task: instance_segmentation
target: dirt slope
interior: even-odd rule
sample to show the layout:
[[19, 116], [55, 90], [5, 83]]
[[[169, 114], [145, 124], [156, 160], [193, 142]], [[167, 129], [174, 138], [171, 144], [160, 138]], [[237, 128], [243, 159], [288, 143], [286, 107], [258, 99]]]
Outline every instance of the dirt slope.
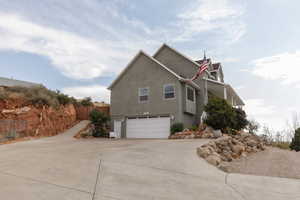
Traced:
[[253, 154], [247, 157], [236, 160], [230, 163], [230, 167], [229, 171], [235, 173], [250, 174], [255, 175], [270, 176], [279, 177], [292, 178], [296, 178], [300, 179], [300, 152], [295, 152], [286, 150], [282, 150], [277, 148], [268, 147], [267, 150]]

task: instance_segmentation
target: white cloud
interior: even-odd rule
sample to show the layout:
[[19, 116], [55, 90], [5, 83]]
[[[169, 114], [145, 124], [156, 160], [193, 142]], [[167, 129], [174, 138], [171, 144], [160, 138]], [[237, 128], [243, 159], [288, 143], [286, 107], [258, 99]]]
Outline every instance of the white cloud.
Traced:
[[220, 37], [226, 36], [229, 41], [234, 42], [240, 39], [245, 33], [245, 24], [238, 18], [244, 13], [244, 9], [243, 5], [239, 4], [235, 4], [231, 1], [227, 0], [199, 0], [184, 12], [178, 15], [178, 18], [182, 20], [179, 24], [184, 29], [183, 33], [176, 39], [181, 40], [188, 40], [192, 38], [192, 36], [205, 31], [217, 30], [216, 34], [217, 33], [221, 33]]
[[286, 112], [284, 108], [283, 109], [273, 105], [269, 105], [271, 104], [262, 99], [257, 98], [255, 99], [249, 99], [245, 101], [245, 106], [244, 108], [247, 114], [249, 119], [254, 119], [260, 123], [262, 125], [267, 125], [271, 127], [272, 129], [276, 130], [280, 130], [286, 127], [286, 120], [289, 119], [289, 113]]
[[122, 66], [117, 61], [122, 60], [126, 60], [131, 54], [118, 46], [112, 46], [116, 44], [106, 41], [99, 41], [87, 38], [65, 31], [63, 31], [35, 24], [16, 15], [0, 14], [0, 38], [1, 36], [0, 50], [11, 50], [27, 52], [44, 56], [50, 59], [54, 66], [57, 68], [66, 76], [77, 79], [86, 79], [98, 77], [107, 73], [118, 72]]
[[241, 90], [245, 89], [245, 85], [238, 85], [240, 86], [236, 86], [235, 89], [237, 90]]
[[[79, 1], [74, 5], [63, 1], [45, 2], [41, 8], [33, 11], [34, 7], [19, 3], [8, 3], [9, 7], [1, 9], [6, 13], [0, 12], [0, 50], [12, 50], [26, 52], [43, 56], [49, 59], [56, 68], [63, 74], [68, 77], [76, 79], [89, 79], [104, 76], [112, 76], [120, 72], [139, 49], [152, 52], [164, 42], [176, 43], [186, 40], [192, 40], [195, 44], [199, 39], [199, 34], [214, 31], [211, 35], [218, 34], [216, 38], [228, 37], [230, 41], [237, 40], [240, 36], [244, 29], [243, 24], [238, 18], [243, 14], [243, 7], [232, 3], [226, 0], [217, 0], [213, 2], [209, 0], [198, 0], [196, 6], [192, 2], [182, 13], [175, 17], [173, 21], [168, 24], [161, 24], [149, 25], [143, 20], [134, 15], [128, 16], [122, 8], [130, 3], [123, 1]], [[79, 9], [83, 14], [79, 18], [78, 13]], [[54, 15], [48, 15], [48, 13], [57, 13]]]
[[255, 75], [267, 80], [277, 80], [284, 84], [295, 84], [299, 86], [300, 88], [300, 51], [298, 51], [294, 53], [284, 53], [268, 57], [266, 57], [255, 60], [252, 62], [255, 66], [252, 72]]
[[100, 85], [91, 85], [87, 86], [83, 86], [71, 87], [66, 87], [62, 89], [62, 92], [69, 95], [74, 97], [80, 99], [87, 97], [91, 97], [93, 100], [94, 101], [103, 101], [109, 103], [110, 101], [110, 92], [107, 88], [107, 87]]
[[85, 86], [71, 87], [67, 87], [62, 89], [62, 92], [74, 97], [80, 99], [87, 97], [91, 97], [93, 100], [94, 101], [99, 101], [110, 102], [110, 92], [105, 86], [97, 85], [91, 85], [89, 86]]
[[248, 114], [249, 115], [253, 116], [266, 117], [274, 114], [275, 113], [275, 109], [274, 106], [269, 105], [262, 99], [249, 99], [245, 101], [245, 109]]
[[228, 63], [232, 63], [239, 62], [239, 59], [237, 58], [233, 58], [230, 57], [222, 59], [222, 62], [226, 63], [224, 62]]

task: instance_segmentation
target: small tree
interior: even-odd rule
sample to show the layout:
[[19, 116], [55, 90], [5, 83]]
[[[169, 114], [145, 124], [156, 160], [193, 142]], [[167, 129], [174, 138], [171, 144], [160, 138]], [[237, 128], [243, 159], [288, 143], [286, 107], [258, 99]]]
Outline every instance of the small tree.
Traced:
[[83, 99], [82, 99], [80, 103], [81, 105], [86, 106], [92, 106], [93, 105], [91, 97], [87, 97]]
[[241, 130], [245, 128], [248, 124], [249, 123], [247, 119], [247, 116], [244, 110], [240, 108], [232, 108], [234, 113], [234, 121], [233, 126], [232, 128], [236, 130]]
[[59, 103], [59, 104], [64, 105], [66, 105], [72, 103], [72, 98], [67, 95], [62, 93], [58, 90], [56, 90], [56, 93], [57, 99]]
[[253, 120], [250, 120], [249, 122], [248, 120], [247, 129], [249, 132], [249, 133], [254, 134], [257, 132], [260, 127], [260, 125], [257, 121]]
[[299, 128], [295, 130], [295, 134], [290, 145], [290, 148], [293, 150], [298, 151], [296, 152], [300, 151], [300, 128]]
[[106, 125], [110, 118], [103, 113], [95, 109], [91, 111], [90, 115], [90, 119], [92, 123], [95, 127], [95, 131], [94, 129], [93, 134], [94, 137], [98, 137], [105, 136], [107, 134], [106, 131]]
[[206, 105], [204, 109], [207, 114], [207, 118], [203, 122], [215, 129], [220, 129], [224, 131], [227, 130], [227, 132], [233, 130], [241, 130], [245, 128], [247, 126], [248, 122], [245, 111], [240, 108], [234, 108], [230, 105], [228, 104], [226, 100], [216, 97], [211, 97], [209, 100], [208, 104]]
[[215, 97], [211, 97], [209, 100], [208, 104], [206, 105], [204, 109], [207, 114], [207, 116], [204, 122], [215, 129], [219, 129], [224, 130], [229, 127], [233, 127], [235, 114], [231, 106], [223, 99]]

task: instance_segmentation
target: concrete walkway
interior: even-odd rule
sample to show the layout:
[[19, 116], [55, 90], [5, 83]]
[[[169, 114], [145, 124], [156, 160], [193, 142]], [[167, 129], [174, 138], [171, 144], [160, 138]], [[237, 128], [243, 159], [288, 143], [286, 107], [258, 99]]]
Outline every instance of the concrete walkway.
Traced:
[[196, 148], [208, 140], [120, 140], [98, 139], [76, 139], [72, 137], [76, 132], [86, 125], [87, 121], [83, 121], [64, 133], [54, 137], [0, 146], [0, 193], [1, 199], [18, 200], [51, 200], [55, 199], [64, 200], [100, 200], [119, 200], [176, 199], [180, 200], [199, 199], [210, 200], [225, 199], [258, 200], [256, 199], [273, 200], [286, 199], [293, 200], [300, 199], [300, 180], [253, 176], [234, 174], [225, 174], [196, 156]]

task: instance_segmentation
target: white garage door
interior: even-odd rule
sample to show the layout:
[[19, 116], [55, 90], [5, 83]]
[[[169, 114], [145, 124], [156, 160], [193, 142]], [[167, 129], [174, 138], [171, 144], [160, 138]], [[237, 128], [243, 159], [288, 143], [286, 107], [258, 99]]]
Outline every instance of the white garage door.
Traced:
[[168, 117], [162, 117], [158, 118], [143, 118], [131, 119], [127, 119], [126, 126], [126, 132], [127, 138], [168, 138], [168, 137], [170, 133], [170, 118]]

